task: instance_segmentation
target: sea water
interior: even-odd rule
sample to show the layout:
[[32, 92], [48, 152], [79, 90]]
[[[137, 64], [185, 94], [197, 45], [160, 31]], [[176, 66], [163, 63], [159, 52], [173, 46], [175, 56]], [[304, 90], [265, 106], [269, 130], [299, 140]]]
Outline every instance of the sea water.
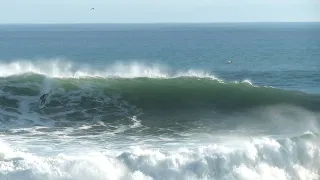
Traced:
[[[316, 180], [320, 178], [320, 33], [320, 23], [241, 23], [235, 24], [140, 24], [16, 25], [0, 25], [0, 180], [116, 180], [129, 179], [168, 180], [203, 179], [226, 180]], [[44, 108], [39, 109], [39, 97], [45, 93], [51, 93]]]

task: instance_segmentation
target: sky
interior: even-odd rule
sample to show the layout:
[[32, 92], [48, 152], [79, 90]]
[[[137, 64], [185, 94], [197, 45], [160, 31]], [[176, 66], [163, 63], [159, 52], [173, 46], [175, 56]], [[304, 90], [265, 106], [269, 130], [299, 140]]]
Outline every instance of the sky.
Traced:
[[0, 0], [0, 24], [15, 23], [32, 23], [36, 24], [43, 23], [177, 23], [179, 22], [184, 23], [227, 22], [320, 22], [320, 0], [224, 0], [131, 0]]

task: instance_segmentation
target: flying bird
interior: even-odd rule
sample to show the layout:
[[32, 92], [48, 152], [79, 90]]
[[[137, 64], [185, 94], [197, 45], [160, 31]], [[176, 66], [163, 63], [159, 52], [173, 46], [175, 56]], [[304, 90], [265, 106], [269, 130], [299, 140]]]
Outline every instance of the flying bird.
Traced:
[[91, 8], [91, 10], [94, 10], [94, 8]]

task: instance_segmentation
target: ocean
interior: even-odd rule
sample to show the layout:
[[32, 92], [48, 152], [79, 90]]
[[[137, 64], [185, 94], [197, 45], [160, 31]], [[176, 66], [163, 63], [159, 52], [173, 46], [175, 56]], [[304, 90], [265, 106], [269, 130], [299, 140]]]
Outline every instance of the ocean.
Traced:
[[[320, 23], [218, 23], [214, 24], [24, 24], [0, 25], [0, 180], [166, 180], [320, 180]], [[40, 96], [49, 93], [44, 106], [40, 106]]]

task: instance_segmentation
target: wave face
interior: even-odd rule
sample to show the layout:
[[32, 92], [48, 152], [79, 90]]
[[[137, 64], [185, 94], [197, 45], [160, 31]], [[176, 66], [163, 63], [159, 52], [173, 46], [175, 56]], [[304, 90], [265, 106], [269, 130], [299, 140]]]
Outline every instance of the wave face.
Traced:
[[[51, 96], [51, 100], [46, 109], [56, 108], [63, 103], [58, 101], [75, 101], [73, 96], [79, 96], [76, 108], [95, 108], [102, 107], [102, 103], [108, 104], [107, 99], [114, 99], [116, 97], [138, 108], [145, 110], [167, 110], [171, 109], [176, 110], [188, 108], [209, 108], [213, 110], [222, 110], [235, 111], [244, 109], [267, 105], [288, 104], [295, 105], [311, 109], [318, 110], [320, 106], [320, 96], [296, 91], [290, 91], [267, 87], [258, 87], [254, 86], [249, 82], [224, 82], [212, 77], [185, 76], [164, 78], [142, 77], [127, 78], [119, 77], [108, 77], [104, 78], [96, 77], [70, 78], [51, 78], [36, 74], [25, 74], [1, 78], [3, 97], [3, 103], [7, 104], [15, 100], [9, 98], [9, 95], [20, 96], [38, 96], [45, 92], [52, 90]], [[11, 103], [12, 107], [18, 106], [17, 103]]]
[[[43, 115], [50, 115], [55, 120], [63, 118], [72, 121], [82, 121], [97, 118], [104, 122], [112, 122], [124, 118], [138, 117], [144, 121], [154, 122], [166, 120], [179, 122], [196, 121], [204, 119], [219, 119], [222, 114], [226, 114], [256, 110], [273, 106], [293, 106], [316, 112], [320, 109], [320, 96], [296, 91], [291, 91], [267, 87], [261, 87], [253, 86], [249, 81], [237, 82], [225, 82], [207, 73], [193, 70], [182, 72], [171, 72], [162, 67], [133, 64], [128, 65], [118, 64], [102, 70], [94, 70], [90, 68], [75, 68], [69, 63], [64, 63], [60, 61], [50, 61], [50, 63], [36, 65], [30, 62], [16, 62], [0, 66], [3, 71], [0, 78], [1, 88], [1, 99], [0, 106], [4, 117], [14, 117], [13, 113], [33, 112]], [[50, 96], [44, 109], [39, 110], [39, 97], [45, 92], [50, 92]]]
[[[34, 113], [40, 116], [49, 117], [55, 122], [65, 119], [69, 121], [90, 121], [97, 119], [105, 123], [132, 123], [133, 117], [141, 120], [150, 127], [162, 127], [166, 129], [170, 127], [189, 122], [203, 122], [211, 121], [219, 124], [227, 116], [239, 114], [249, 123], [249, 119], [257, 118], [252, 116], [253, 112], [264, 112], [274, 109], [284, 111], [292, 117], [299, 117], [295, 112], [300, 112], [297, 108], [305, 111], [318, 112], [320, 107], [320, 96], [296, 91], [291, 91], [267, 87], [260, 87], [252, 85], [249, 81], [237, 82], [225, 82], [208, 73], [192, 70], [181, 72], [174, 72], [162, 67], [133, 64], [128, 65], [118, 64], [102, 70], [95, 70], [91, 68], [75, 68], [69, 63], [64, 63], [60, 61], [48, 61], [51, 63], [36, 65], [30, 62], [16, 62], [0, 66], [3, 71], [0, 78], [1, 88], [1, 100], [0, 104], [2, 121], [6, 122], [10, 119], [15, 121], [25, 113]], [[51, 92], [44, 109], [39, 109], [39, 97], [44, 93]], [[234, 121], [227, 124], [235, 124]], [[249, 113], [251, 118], [246, 117]], [[4, 71], [8, 69], [12, 71]]]

